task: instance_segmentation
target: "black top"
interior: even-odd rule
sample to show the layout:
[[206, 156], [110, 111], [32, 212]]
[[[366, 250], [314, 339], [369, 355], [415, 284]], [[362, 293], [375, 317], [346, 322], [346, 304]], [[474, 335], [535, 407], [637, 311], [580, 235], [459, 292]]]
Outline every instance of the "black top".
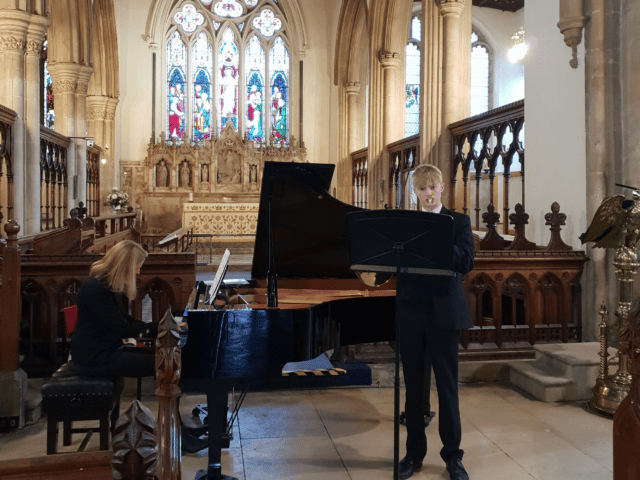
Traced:
[[82, 285], [78, 294], [78, 319], [73, 334], [71, 346], [71, 354], [74, 364], [85, 367], [95, 367], [105, 365], [116, 359], [123, 345], [122, 338], [153, 337], [155, 325], [137, 321], [125, 313], [123, 309], [122, 295], [114, 293], [96, 278], [90, 277]]

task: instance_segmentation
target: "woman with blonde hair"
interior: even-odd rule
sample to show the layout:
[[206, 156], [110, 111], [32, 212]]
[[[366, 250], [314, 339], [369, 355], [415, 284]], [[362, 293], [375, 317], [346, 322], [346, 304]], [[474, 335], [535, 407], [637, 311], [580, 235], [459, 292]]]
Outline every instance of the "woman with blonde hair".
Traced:
[[82, 285], [78, 294], [78, 319], [74, 331], [71, 346], [71, 355], [78, 374], [90, 376], [116, 376], [133, 377], [152, 376], [155, 372], [153, 352], [146, 348], [123, 346], [123, 338], [157, 337], [157, 325], [134, 320], [125, 309], [124, 296], [133, 301], [137, 297], [136, 277], [148, 254], [140, 245], [130, 240], [124, 240], [112, 247], [103, 258], [93, 263], [90, 269], [89, 277]]

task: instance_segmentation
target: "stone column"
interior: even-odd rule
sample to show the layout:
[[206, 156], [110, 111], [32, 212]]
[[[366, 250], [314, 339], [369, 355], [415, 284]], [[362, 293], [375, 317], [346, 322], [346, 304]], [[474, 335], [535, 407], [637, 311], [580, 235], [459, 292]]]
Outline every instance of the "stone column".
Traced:
[[450, 208], [454, 207], [450, 189], [452, 180], [451, 155], [451, 138], [447, 127], [452, 123], [460, 119], [460, 102], [458, 97], [462, 80], [463, 67], [458, 60], [461, 56], [460, 33], [461, 26], [460, 17], [465, 5], [465, 0], [441, 0], [440, 5], [440, 13], [443, 18], [443, 53], [442, 96], [443, 100], [442, 115], [442, 131], [440, 155], [438, 166], [442, 172], [444, 182], [446, 186], [442, 196], [442, 202]]
[[19, 11], [3, 11], [0, 20], [0, 59], [1, 63], [0, 94], [0, 103], [16, 112], [17, 116], [12, 128], [13, 136], [12, 152], [13, 164], [13, 185], [14, 191], [13, 205], [21, 208], [14, 208], [14, 219], [20, 225], [25, 225], [23, 205], [25, 204], [25, 187], [27, 175], [25, 160], [25, 88], [25, 59], [28, 28], [31, 20], [29, 15]]
[[[377, 171], [382, 175], [375, 178], [387, 179], [386, 186], [390, 175], [390, 158], [389, 153], [386, 147], [390, 143], [398, 139], [396, 132], [398, 128], [402, 123], [398, 121], [396, 109], [396, 84], [397, 68], [400, 62], [400, 54], [385, 52], [380, 55], [380, 62], [383, 69], [383, 108], [382, 119], [383, 127], [382, 131], [383, 135], [383, 150], [381, 154], [381, 169]], [[384, 205], [388, 199], [388, 188], [381, 192], [380, 204]]]
[[[75, 96], [75, 128], [76, 136], [87, 136], [86, 112], [87, 104], [87, 89], [89, 80], [93, 72], [93, 68], [89, 66], [80, 65], [78, 75], [78, 81]], [[77, 186], [77, 192], [71, 191], [69, 197], [74, 200], [69, 202], [69, 208], [76, 207], [81, 200], [86, 205], [87, 201], [86, 196], [87, 142], [82, 139], [76, 139], [76, 164]]]
[[[87, 99], [87, 130], [90, 136], [94, 136], [95, 144], [103, 149], [101, 158], [106, 160], [105, 164], [100, 163], [100, 197], [101, 203], [114, 186], [119, 186], [117, 164], [116, 166], [113, 151], [115, 139], [115, 131], [114, 127], [115, 111], [119, 100], [105, 96], [89, 96]], [[131, 197], [133, 192], [127, 192]], [[132, 197], [131, 204], [135, 203]]]
[[358, 96], [360, 89], [360, 83], [356, 82], [349, 82], [346, 87], [347, 101], [348, 132], [347, 134], [348, 142], [348, 153], [350, 154], [357, 150], [357, 133], [358, 125], [357, 108]]
[[25, 64], [25, 95], [26, 99], [25, 106], [25, 162], [29, 180], [25, 182], [24, 223], [24, 234], [31, 235], [39, 233], [41, 229], [41, 182], [34, 179], [40, 179], [40, 122], [42, 106], [44, 101], [40, 75], [41, 53], [42, 45], [49, 22], [46, 18], [34, 16], [28, 31]]
[[[614, 169], [608, 166], [613, 150], [607, 133], [610, 121], [607, 116], [606, 77], [607, 62], [605, 48], [605, 0], [592, 0], [585, 38], [585, 59], [586, 137], [588, 141], [586, 152], [586, 175], [587, 185], [586, 218], [589, 223], [602, 202], [607, 196], [607, 177], [614, 178]], [[589, 245], [586, 250], [590, 261], [585, 264], [585, 282], [583, 320], [585, 324], [583, 334], [585, 340], [591, 340], [597, 337], [595, 317], [600, 304], [605, 301], [607, 305], [615, 305], [615, 288], [607, 295], [605, 286], [615, 284], [615, 278], [611, 269], [612, 256], [608, 255], [606, 249], [594, 248]], [[630, 181], [631, 186], [636, 184]]]

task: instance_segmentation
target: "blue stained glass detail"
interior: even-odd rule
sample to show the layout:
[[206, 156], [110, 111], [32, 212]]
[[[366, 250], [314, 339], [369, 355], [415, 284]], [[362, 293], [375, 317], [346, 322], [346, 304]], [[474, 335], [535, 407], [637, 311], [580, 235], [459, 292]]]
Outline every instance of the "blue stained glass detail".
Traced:
[[288, 141], [287, 128], [288, 92], [286, 77], [283, 72], [277, 72], [272, 76], [271, 89], [271, 96], [272, 136], [275, 142]]
[[211, 138], [211, 103], [210, 99], [211, 81], [207, 72], [203, 68], [197, 72], [195, 80], [194, 91], [194, 139], [201, 140]]

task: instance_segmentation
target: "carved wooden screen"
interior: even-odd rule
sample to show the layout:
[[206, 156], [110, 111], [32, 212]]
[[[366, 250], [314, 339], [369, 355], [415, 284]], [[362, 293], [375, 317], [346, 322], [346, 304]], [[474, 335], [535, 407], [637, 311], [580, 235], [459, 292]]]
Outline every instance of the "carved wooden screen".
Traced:
[[62, 227], [67, 211], [67, 195], [68, 191], [67, 164], [69, 139], [41, 126], [40, 178], [41, 188], [40, 196], [41, 200], [41, 230], [45, 231]]
[[4, 235], [1, 226], [13, 216], [13, 180], [12, 157], [12, 126], [17, 113], [4, 107], [0, 106], [0, 236]]
[[416, 209], [415, 201], [412, 206], [410, 193], [411, 189], [410, 182], [410, 173], [419, 163], [418, 155], [420, 138], [418, 134], [388, 145], [390, 160], [389, 199], [389, 207], [396, 209]]
[[368, 184], [368, 149], [364, 148], [351, 154], [353, 171], [352, 169], [353, 201], [354, 206], [362, 208], [367, 208], [368, 200], [367, 190]]
[[[449, 126], [452, 138], [452, 161], [451, 196], [454, 209], [470, 216], [472, 221], [472, 228], [482, 230], [480, 211], [487, 211], [488, 205], [492, 205], [496, 212], [503, 212], [501, 216], [504, 220], [509, 218], [510, 205], [520, 203], [524, 208], [524, 168], [525, 164], [524, 145], [524, 100], [519, 101], [455, 123]], [[510, 233], [506, 220], [502, 225], [502, 233]], [[514, 184], [510, 179], [519, 176], [521, 181]]]
[[88, 216], [93, 217], [99, 216], [100, 210], [100, 162], [101, 150], [96, 147], [89, 147], [87, 153], [87, 167], [86, 188], [87, 210]]

